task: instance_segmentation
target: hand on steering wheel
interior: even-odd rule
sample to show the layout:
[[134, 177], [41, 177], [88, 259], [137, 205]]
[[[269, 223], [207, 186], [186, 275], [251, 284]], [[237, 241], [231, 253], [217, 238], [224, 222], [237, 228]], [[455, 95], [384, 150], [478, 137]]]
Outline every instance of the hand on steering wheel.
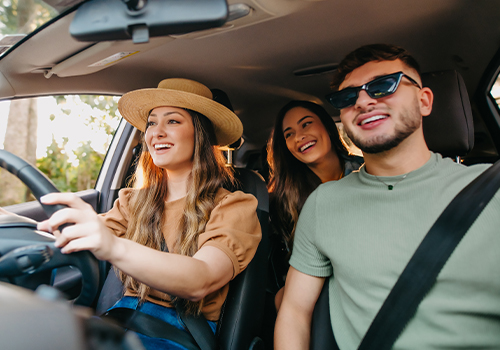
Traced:
[[[99, 260], [108, 260], [112, 251], [116, 237], [104, 224], [98, 217], [93, 208], [88, 204], [72, 193], [54, 193], [41, 197], [41, 203], [49, 205], [62, 204], [68, 207], [55, 212], [49, 219], [38, 224], [38, 229], [53, 232], [57, 238], [55, 244], [64, 254], [85, 250], [90, 250]], [[64, 228], [61, 232], [56, 229], [66, 223], [74, 224]]]
[[[82, 290], [73, 303], [81, 305], [91, 305], [97, 295], [100, 280], [98, 260], [89, 251], [82, 251], [71, 254], [62, 254], [51, 237], [43, 236], [36, 231], [33, 223], [13, 222], [1, 222], [0, 227], [0, 259], [7, 263], [13, 262], [13, 270], [7, 273], [23, 274], [27, 275], [44, 271], [50, 271], [61, 266], [76, 266], [82, 274]], [[38, 200], [44, 195], [58, 191], [52, 182], [37, 169], [25, 161], [9, 152], [0, 149], [0, 166], [19, 178], [32, 192]], [[48, 217], [59, 210], [67, 208], [60, 204], [50, 205], [42, 203], [42, 206]], [[41, 253], [44, 257], [39, 265], [31, 266]], [[51, 254], [45, 254], [50, 250]], [[34, 257], [28, 259], [25, 257]]]

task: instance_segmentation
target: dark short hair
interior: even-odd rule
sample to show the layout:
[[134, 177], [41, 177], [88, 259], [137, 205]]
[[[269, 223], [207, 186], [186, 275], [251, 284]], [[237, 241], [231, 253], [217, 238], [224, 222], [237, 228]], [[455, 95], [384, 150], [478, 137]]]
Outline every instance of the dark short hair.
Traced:
[[332, 80], [331, 87], [334, 91], [338, 91], [339, 87], [345, 79], [346, 76], [354, 70], [369, 62], [376, 61], [392, 61], [398, 59], [402, 61], [407, 66], [414, 69], [420, 76], [420, 66], [413, 56], [405, 49], [396, 45], [384, 44], [372, 44], [363, 46], [349, 53], [340, 63]]

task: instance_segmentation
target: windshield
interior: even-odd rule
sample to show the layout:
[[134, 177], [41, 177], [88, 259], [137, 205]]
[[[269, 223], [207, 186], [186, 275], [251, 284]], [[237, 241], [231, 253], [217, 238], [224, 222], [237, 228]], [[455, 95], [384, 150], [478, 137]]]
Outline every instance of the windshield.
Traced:
[[44, 1], [40, 0], [0, 0], [0, 56], [7, 51], [26, 36], [37, 29], [45, 23], [58, 16], [59, 14], [83, 1], [84, 0], [48, 0]]

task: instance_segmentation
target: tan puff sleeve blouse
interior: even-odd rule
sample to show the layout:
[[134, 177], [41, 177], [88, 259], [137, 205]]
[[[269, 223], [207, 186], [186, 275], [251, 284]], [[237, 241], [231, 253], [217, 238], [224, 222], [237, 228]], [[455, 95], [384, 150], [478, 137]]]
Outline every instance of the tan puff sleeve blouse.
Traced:
[[[213, 210], [204, 232], [199, 235], [198, 242], [198, 249], [206, 245], [213, 246], [223, 251], [231, 260], [233, 264], [233, 278], [244, 270], [253, 257], [261, 238], [261, 228], [256, 213], [257, 201], [254, 196], [238, 191], [232, 193], [224, 189], [220, 189], [216, 196], [216, 205]], [[107, 213], [99, 215], [105, 224], [118, 236], [123, 236], [126, 231], [130, 215], [129, 208], [129, 199], [133, 189], [121, 189], [118, 198], [115, 202], [113, 208]], [[174, 248], [179, 233], [178, 227], [184, 211], [185, 197], [178, 200], [166, 203], [163, 228], [163, 232], [169, 253], [175, 253]], [[228, 284], [222, 288], [206, 296], [205, 303], [202, 311], [207, 320], [217, 321], [219, 317], [221, 308], [228, 291]], [[169, 295], [153, 289], [147, 300], [151, 302], [172, 308]], [[137, 296], [132, 290], [127, 290], [125, 296]]]

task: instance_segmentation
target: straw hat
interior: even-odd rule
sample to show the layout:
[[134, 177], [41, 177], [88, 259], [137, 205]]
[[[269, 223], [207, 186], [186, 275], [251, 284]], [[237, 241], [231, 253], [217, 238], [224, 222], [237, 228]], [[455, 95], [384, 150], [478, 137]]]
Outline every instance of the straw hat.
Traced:
[[151, 110], [157, 107], [166, 106], [184, 108], [195, 111], [204, 115], [212, 122], [216, 136], [218, 145], [223, 146], [228, 145], [236, 141], [241, 137], [243, 130], [242, 124], [238, 117], [230, 110], [221, 104], [213, 100], [212, 92], [204, 85], [192, 80], [176, 78], [161, 80], [157, 88], [141, 89], [132, 91], [125, 94], [121, 97], [118, 103], [118, 108], [122, 116], [131, 124], [138, 129], [144, 132], [146, 127], [146, 123]]

